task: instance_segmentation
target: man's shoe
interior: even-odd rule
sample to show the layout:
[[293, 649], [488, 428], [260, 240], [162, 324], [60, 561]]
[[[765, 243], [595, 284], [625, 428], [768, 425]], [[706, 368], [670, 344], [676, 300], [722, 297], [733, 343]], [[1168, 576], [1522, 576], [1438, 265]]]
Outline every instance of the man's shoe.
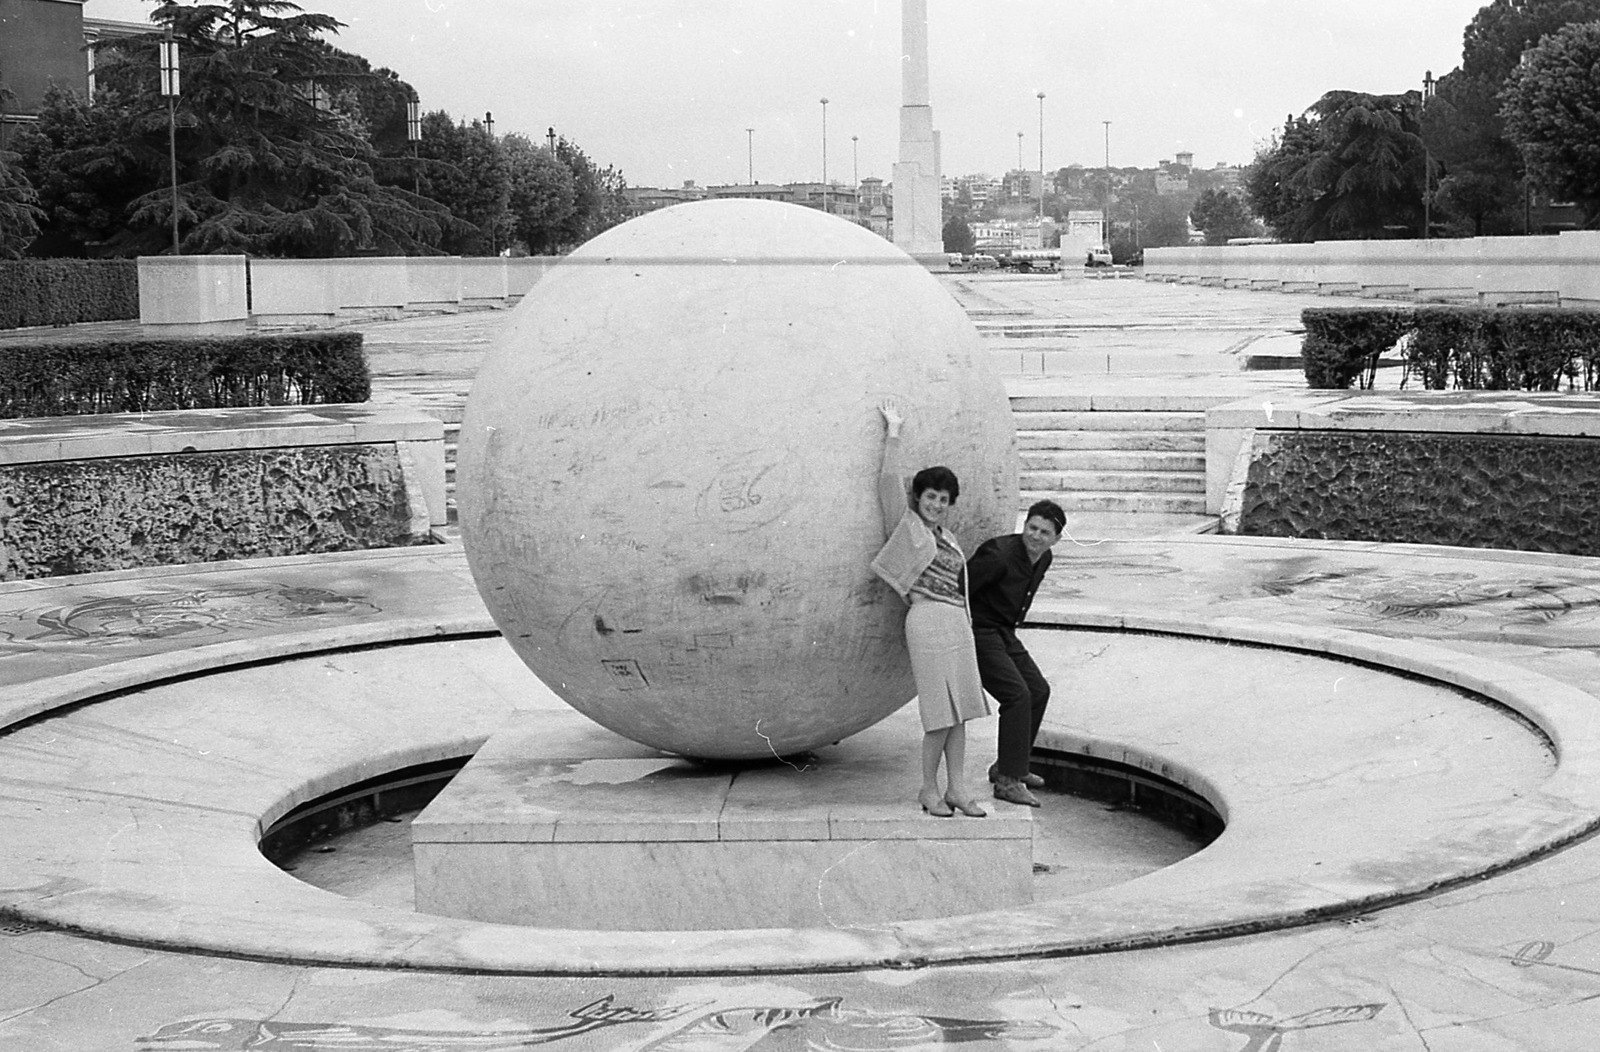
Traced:
[[1033, 807], [1042, 807], [1041, 803], [1021, 780], [1014, 779], [1001, 775], [994, 780], [993, 794], [996, 799], [1011, 803]]
[[[1029, 772], [1020, 780], [1028, 789], [1039, 789], [1045, 786], [1045, 780], [1039, 775]], [[1001, 776], [996, 763], [991, 765], [988, 771], [988, 778], [992, 784], [997, 782]]]

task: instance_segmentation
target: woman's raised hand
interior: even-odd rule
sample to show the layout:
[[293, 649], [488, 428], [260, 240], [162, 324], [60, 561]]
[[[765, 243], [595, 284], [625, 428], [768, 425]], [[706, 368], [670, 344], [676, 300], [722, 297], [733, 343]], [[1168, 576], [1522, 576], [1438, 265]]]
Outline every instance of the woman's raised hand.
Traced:
[[884, 418], [887, 428], [889, 437], [897, 437], [904, 421], [904, 417], [901, 412], [898, 400], [891, 396], [884, 399], [879, 406], [880, 411]]

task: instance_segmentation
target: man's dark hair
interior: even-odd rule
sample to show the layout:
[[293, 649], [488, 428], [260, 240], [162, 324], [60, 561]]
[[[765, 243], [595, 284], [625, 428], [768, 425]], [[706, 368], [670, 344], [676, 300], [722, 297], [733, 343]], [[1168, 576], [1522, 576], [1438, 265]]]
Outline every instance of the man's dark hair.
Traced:
[[1037, 516], [1044, 518], [1053, 523], [1058, 535], [1064, 530], [1066, 519], [1063, 509], [1053, 501], [1047, 500], [1041, 500], [1030, 506], [1024, 520]]
[[952, 506], [956, 503], [959, 493], [959, 482], [952, 470], [944, 466], [935, 466], [919, 470], [912, 479], [912, 491], [913, 501], [918, 501], [925, 490], [941, 490], [948, 493]]

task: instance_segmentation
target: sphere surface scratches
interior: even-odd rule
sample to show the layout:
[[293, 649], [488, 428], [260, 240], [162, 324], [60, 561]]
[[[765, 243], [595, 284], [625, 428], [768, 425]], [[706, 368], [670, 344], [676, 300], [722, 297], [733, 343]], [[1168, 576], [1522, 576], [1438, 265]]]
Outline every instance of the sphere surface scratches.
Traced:
[[915, 695], [903, 636], [904, 603], [868, 569], [885, 536], [876, 487], [884, 429], [877, 405], [891, 395], [904, 407], [905, 475], [935, 463], [951, 466], [963, 487], [950, 522], [968, 553], [987, 536], [1013, 531], [1018, 502], [1015, 435], [1007, 398], [965, 313], [922, 266], [867, 229], [801, 206], [726, 199], [688, 204], [646, 214], [595, 238], [549, 271], [526, 296], [475, 380], [461, 432], [458, 479], [462, 534], [476, 584], [503, 634], [533, 671], [574, 708], [620, 735], [669, 752], [711, 759], [772, 758], [835, 742], [884, 718]]

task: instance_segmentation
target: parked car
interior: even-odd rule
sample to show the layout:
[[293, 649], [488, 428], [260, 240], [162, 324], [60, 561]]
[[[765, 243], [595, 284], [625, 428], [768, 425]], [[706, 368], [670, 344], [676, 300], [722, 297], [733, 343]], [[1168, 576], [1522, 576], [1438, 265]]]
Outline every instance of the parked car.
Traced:
[[1108, 267], [1112, 265], [1112, 255], [1108, 248], [1101, 247], [1093, 247], [1087, 251], [1084, 267]]
[[947, 265], [949, 270], [956, 271], [967, 269], [967, 262], [965, 257], [959, 252], [947, 253]]
[[997, 269], [1000, 263], [992, 256], [980, 253], [972, 256], [970, 260], [969, 265], [972, 270], [982, 270]]

